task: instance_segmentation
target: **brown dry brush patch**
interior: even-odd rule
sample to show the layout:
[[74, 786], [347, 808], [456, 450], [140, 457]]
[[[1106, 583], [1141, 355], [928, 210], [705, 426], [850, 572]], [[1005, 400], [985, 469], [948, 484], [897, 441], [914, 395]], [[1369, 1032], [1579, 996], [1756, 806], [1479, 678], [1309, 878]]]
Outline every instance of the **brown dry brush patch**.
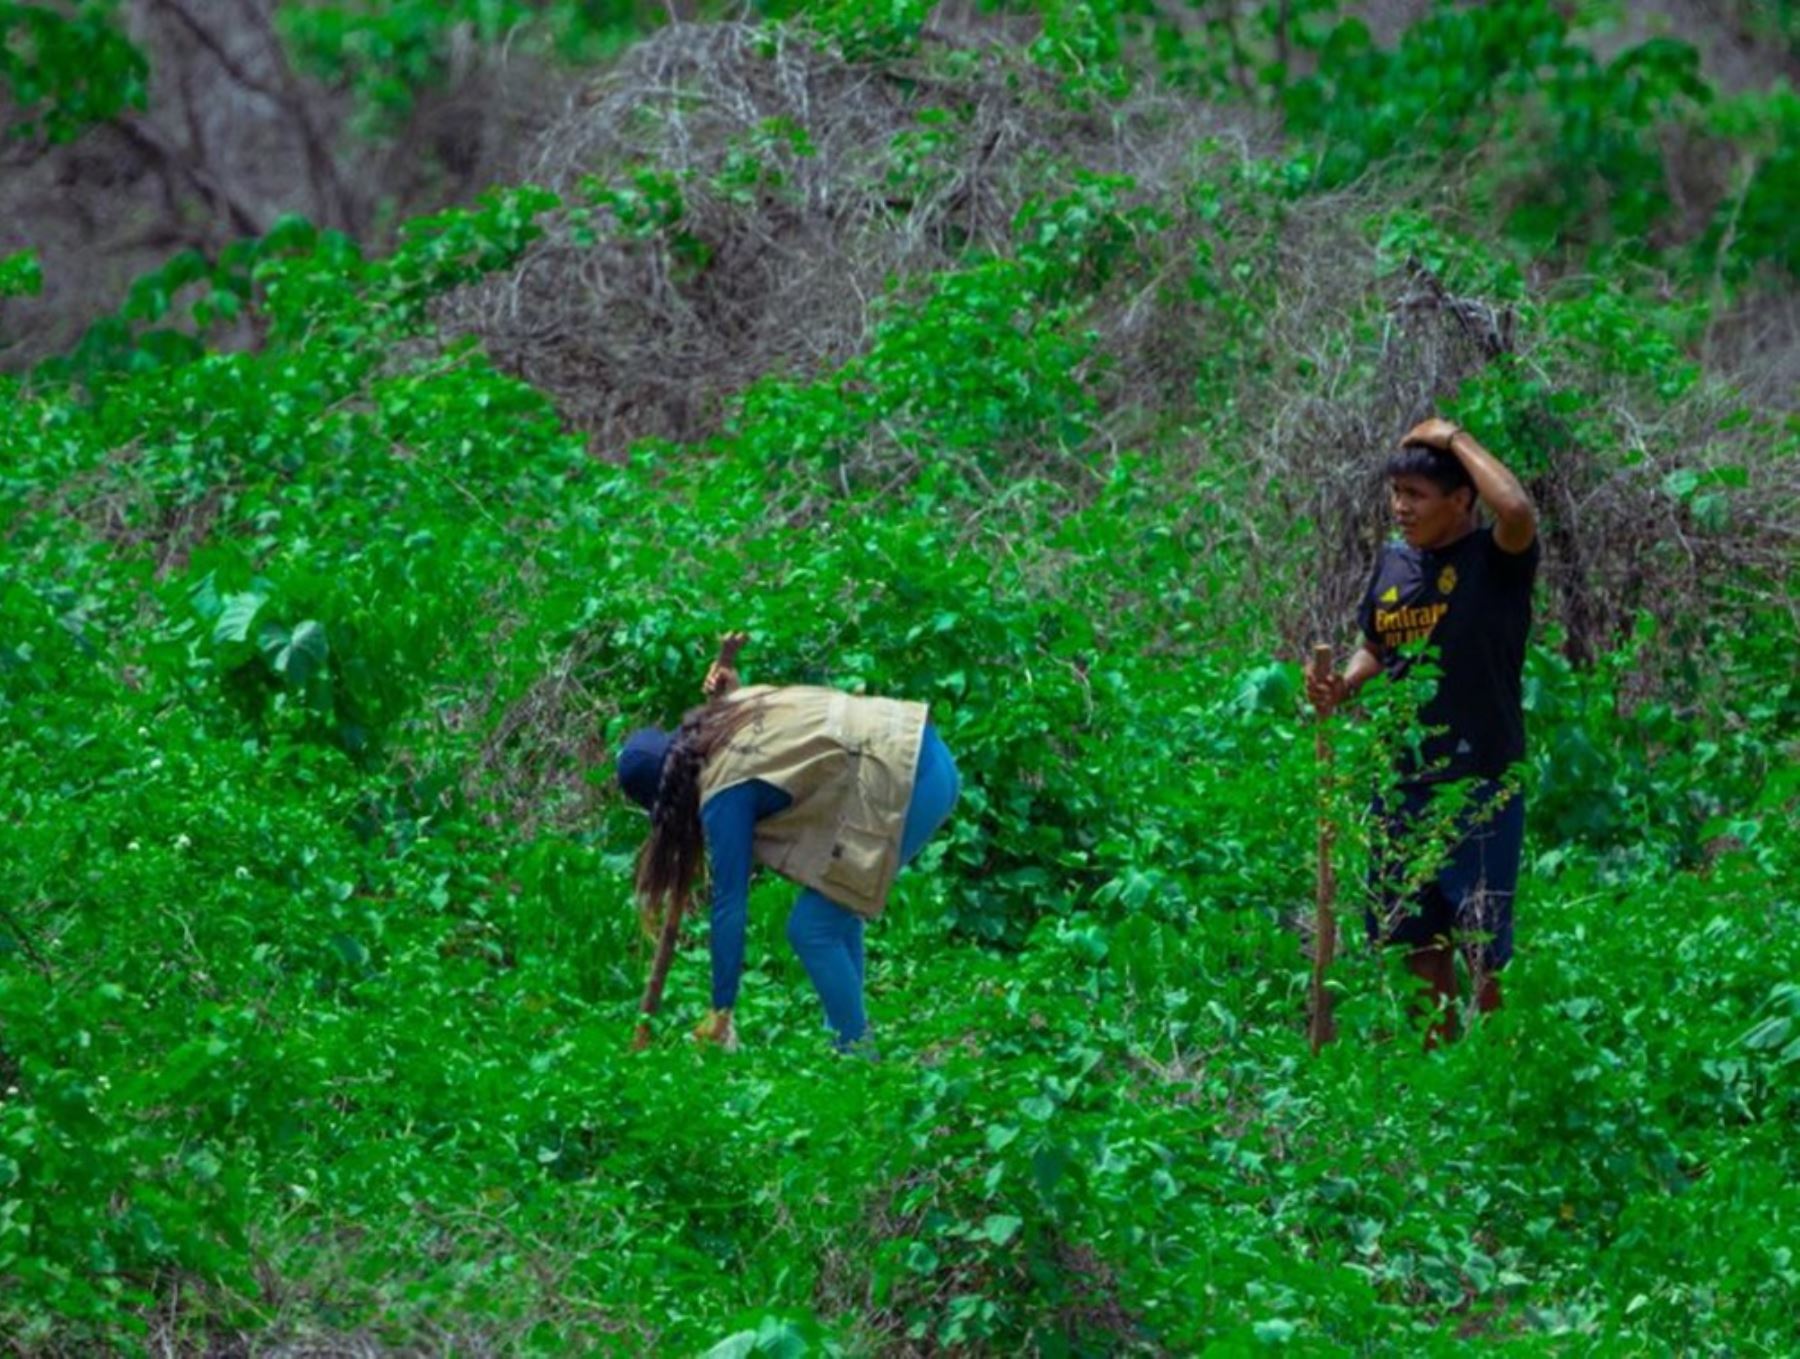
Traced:
[[[1560, 624], [1565, 654], [1582, 665], [1628, 636], [1640, 614], [1656, 618], [1664, 660], [1671, 666], [1700, 657], [1715, 641], [1711, 624], [1748, 606], [1779, 614], [1784, 597], [1790, 626], [1795, 603], [1781, 582], [1792, 573], [1800, 474], [1792, 460], [1769, 457], [1769, 426], [1761, 421], [1734, 424], [1733, 412], [1750, 408], [1735, 372], [1714, 370], [1687, 394], [1671, 402], [1643, 395], [1639, 382], [1605, 377], [1584, 382], [1591, 421], [1585, 432], [1541, 403], [1527, 411], [1515, 436], [1539, 469], [1526, 483], [1541, 511], [1548, 612]], [[1565, 385], [1554, 350], [1540, 342], [1523, 340], [1485, 357], [1485, 362], [1537, 378], [1548, 391]], [[1724, 476], [1738, 468], [1745, 484], [1717, 483], [1723, 509], [1710, 519], [1698, 512], [1700, 501], [1679, 494], [1672, 479], [1679, 472]], [[1651, 668], [1637, 677], [1643, 694], [1655, 690], [1666, 676]]]
[[1699, 352], [1708, 371], [1728, 374], [1741, 389], [1746, 401], [1763, 408], [1791, 413], [1800, 408], [1800, 290], [1781, 280], [1769, 279], [1729, 306], [1716, 307]]
[[[1648, 612], [1690, 652], [1707, 639], [1683, 633], [1683, 621], [1709, 617], [1728, 596], [1778, 603], [1781, 581], [1792, 565], [1800, 468], [1766, 455], [1767, 423], [1734, 426], [1727, 416], [1768, 388], [1767, 374], [1796, 360], [1786, 309], [1768, 301], [1746, 304], [1746, 313], [1767, 317], [1760, 342], [1739, 340], [1735, 316], [1721, 326], [1738, 348], [1673, 403], [1646, 393], [1643, 381], [1571, 369], [1549, 336], [1531, 331], [1507, 302], [1456, 294], [1416, 259], [1400, 272], [1384, 274], [1374, 246], [1354, 223], [1385, 206], [1376, 191], [1361, 187], [1292, 206], [1267, 245], [1264, 363], [1248, 368], [1233, 394], [1237, 408], [1252, 414], [1239, 447], [1201, 449], [1198, 462], [1225, 462], [1243, 496], [1246, 575], [1254, 597], [1270, 601], [1273, 633], [1294, 656], [1314, 638], [1343, 638], [1377, 547], [1390, 531], [1379, 469], [1405, 429], [1449, 403], [1463, 383], [1496, 371], [1537, 382], [1544, 392], [1581, 391], [1586, 436], [1542, 401], [1521, 412], [1512, 431], [1475, 431], [1497, 455], [1521, 469], [1542, 516], [1546, 616], [1555, 622], [1570, 659], [1585, 664], [1629, 634], [1638, 614]], [[1749, 484], [1729, 493], [1726, 523], [1698, 523], [1691, 502], [1670, 490], [1671, 472], [1704, 473], [1741, 467]], [[1538, 288], [1534, 302], [1549, 300], [1553, 283]]]
[[[123, 112], [66, 145], [15, 141], [0, 148], [0, 254], [28, 245], [38, 251], [46, 279], [42, 296], [7, 300], [0, 340], [0, 369], [21, 370], [74, 344], [88, 324], [116, 308], [133, 280], [188, 247], [213, 256], [231, 240], [263, 234], [286, 212], [380, 245], [399, 222], [465, 200], [511, 174], [524, 147], [551, 117], [573, 78], [535, 59], [482, 47], [466, 35], [454, 46], [442, 85], [416, 91], [404, 119], [372, 136], [357, 130], [353, 94], [297, 70], [277, 32], [268, 0], [127, 0], [123, 23], [149, 63], [148, 107]], [[230, 334], [213, 336], [213, 347], [254, 347], [255, 326], [248, 317]]]
[[588, 779], [588, 771], [609, 766], [614, 753], [605, 746], [600, 732], [617, 710], [607, 695], [607, 667], [600, 663], [607, 644], [596, 631], [578, 636], [561, 654], [545, 658], [543, 673], [517, 698], [496, 709], [490, 696], [461, 718], [486, 733], [465, 781], [465, 791], [490, 808], [489, 819], [529, 835], [547, 827], [565, 829], [590, 822], [605, 791]]
[[[871, 307], [896, 280], [951, 269], [980, 252], [1006, 253], [1020, 206], [1056, 180], [1059, 165], [1160, 183], [1223, 117], [1195, 103], [1146, 95], [1103, 113], [1072, 110], [1057, 100], [1048, 76], [987, 39], [997, 30], [942, 31], [919, 58], [874, 65], [848, 63], [782, 27], [726, 24], [672, 26], [637, 45], [548, 130], [521, 176], [579, 200], [585, 181], [628, 190], [641, 169], [669, 177], [681, 195], [680, 219], [637, 234], [608, 207], [594, 213], [592, 242], [566, 214], [511, 275], [471, 289], [449, 302], [446, 325], [479, 334], [503, 364], [553, 395], [560, 409], [609, 454], [646, 435], [691, 441], [715, 430], [730, 396], [768, 374], [812, 376], [859, 353], [869, 334]], [[952, 48], [966, 65], [952, 69], [946, 58]]]
[[[176, 497], [160, 496], [148, 477], [136, 474], [138, 447], [135, 443], [118, 451], [94, 472], [64, 483], [40, 500], [41, 506], [80, 526], [125, 553], [141, 553], [154, 564], [154, 579], [160, 582], [185, 569], [192, 554], [213, 536], [224, 507], [241, 488], [228, 482], [216, 484], [199, 493]], [[106, 488], [92, 495], [87, 492], [104, 484]]]
[[[496, 1359], [500, 1356], [518, 1353], [529, 1327], [510, 1337], [490, 1337], [473, 1327], [430, 1327], [434, 1338], [398, 1343], [376, 1331], [295, 1324], [240, 1330], [204, 1320], [185, 1320], [165, 1308], [151, 1317], [142, 1342], [144, 1352], [156, 1359], [435, 1359], [452, 1354], [473, 1359]], [[79, 1346], [63, 1350], [25, 1351], [46, 1356], [76, 1355], [93, 1352]]]

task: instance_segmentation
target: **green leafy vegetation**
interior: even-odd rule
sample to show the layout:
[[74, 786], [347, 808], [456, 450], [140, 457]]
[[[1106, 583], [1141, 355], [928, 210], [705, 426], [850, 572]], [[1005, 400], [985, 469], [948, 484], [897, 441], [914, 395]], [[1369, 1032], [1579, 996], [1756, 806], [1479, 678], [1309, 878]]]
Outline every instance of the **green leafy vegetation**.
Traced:
[[[1601, 58], [1558, 6], [1441, 6], [1387, 47], [1332, 5], [1201, 7], [1190, 32], [1123, 6], [1055, 4], [953, 25], [929, 4], [822, 6], [810, 29], [682, 22], [643, 40], [663, 69], [781, 75], [814, 118], [750, 105], [710, 123], [692, 82], [642, 96], [641, 128], [609, 120], [563, 184], [518, 183], [406, 223], [390, 251], [287, 217], [260, 237], [171, 257], [67, 352], [0, 385], [0, 1331], [24, 1352], [294, 1345], [694, 1354], [1457, 1352], [1482, 1342], [1538, 1353], [1791, 1353], [1800, 1268], [1800, 900], [1792, 528], [1800, 420], [1739, 334], [1793, 302], [1793, 92], [1716, 96], [1673, 38]], [[1341, 643], [1383, 521], [1374, 466], [1412, 413], [1435, 407], [1470, 425], [1528, 481], [1544, 515], [1546, 567], [1526, 676], [1528, 851], [1506, 1009], [1422, 1055], [1399, 971], [1360, 944], [1371, 793], [1408, 718], [1400, 693], [1333, 727], [1345, 952], [1330, 971], [1343, 1037], [1312, 1058], [1304, 1018], [1319, 782], [1296, 663], [1316, 635]], [[782, 931], [790, 889], [758, 881], [736, 1055], [684, 1042], [705, 1001], [703, 924], [678, 957], [658, 1043], [626, 1052], [645, 963], [628, 884], [642, 820], [610, 787], [618, 738], [690, 705], [718, 634], [747, 629], [746, 679], [830, 684], [927, 700], [964, 774], [964, 799], [869, 941], [877, 1062], [837, 1059]], [[286, 6], [294, 49], [393, 109], [436, 74], [449, 27], [624, 20], [606, 6]], [[781, 290], [733, 292], [795, 233], [805, 264], [861, 286], [813, 288], [816, 348], [739, 323]], [[12, 75], [52, 49], [8, 38], [1, 75], [44, 130], [91, 118], [82, 89]], [[604, 269], [635, 270], [583, 333], [548, 306]], [[728, 364], [690, 373], [644, 336], [712, 328]], [[0, 316], [41, 285], [30, 251], [0, 256]], [[1680, 158], [1689, 136], [1731, 172], [1696, 186]], [[690, 162], [644, 150], [713, 138]]]
[[142, 53], [128, 41], [116, 23], [116, 0], [83, 0], [78, 4], [62, 6], [10, 3], [0, 4], [0, 92], [5, 94], [0, 131], [8, 140], [42, 138], [58, 142], [73, 140], [92, 125], [144, 105], [147, 68]]
[[565, 60], [593, 61], [628, 41], [665, 11], [640, 0], [498, 0], [409, 0], [340, 4], [309, 0], [287, 0], [276, 12], [281, 31], [300, 68], [330, 84], [346, 86], [354, 92], [367, 130], [378, 131], [407, 115], [421, 90], [442, 86], [454, 77], [459, 45], [497, 46], [523, 43], [526, 48], [542, 48]]

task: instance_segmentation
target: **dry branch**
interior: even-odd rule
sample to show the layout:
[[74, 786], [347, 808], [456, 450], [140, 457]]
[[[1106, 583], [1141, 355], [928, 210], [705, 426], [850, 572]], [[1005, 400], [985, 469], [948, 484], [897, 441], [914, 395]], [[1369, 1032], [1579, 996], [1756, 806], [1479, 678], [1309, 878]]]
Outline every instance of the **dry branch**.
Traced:
[[589, 183], [629, 190], [639, 170], [652, 172], [681, 193], [681, 219], [663, 230], [638, 231], [601, 208], [591, 238], [562, 222], [509, 275], [463, 293], [445, 308], [447, 326], [480, 335], [504, 364], [554, 395], [561, 410], [608, 453], [646, 435], [691, 440], [715, 429], [729, 396], [766, 374], [810, 375], [846, 360], [866, 343], [872, 305], [896, 278], [928, 276], [987, 252], [1009, 252], [1018, 210], [1066, 167], [1133, 177], [1149, 191], [1178, 177], [1201, 137], [1225, 126], [1218, 112], [1152, 91], [1103, 117], [1069, 109], [1054, 99], [1044, 74], [988, 40], [993, 32], [938, 32], [930, 51], [961, 42], [973, 65], [951, 77], [929, 56], [880, 68], [846, 62], [778, 27], [683, 24], [638, 43], [612, 72], [591, 84], [544, 136], [523, 177], [578, 201]]

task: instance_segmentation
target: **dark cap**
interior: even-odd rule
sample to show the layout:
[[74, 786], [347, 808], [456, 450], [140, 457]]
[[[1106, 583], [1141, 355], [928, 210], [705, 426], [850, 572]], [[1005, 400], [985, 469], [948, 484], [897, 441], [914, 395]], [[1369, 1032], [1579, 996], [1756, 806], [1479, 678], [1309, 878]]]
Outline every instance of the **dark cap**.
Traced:
[[648, 811], [652, 808], [660, 783], [664, 762], [674, 740], [671, 734], [653, 727], [636, 730], [627, 737], [618, 758], [617, 777], [622, 790], [634, 801]]

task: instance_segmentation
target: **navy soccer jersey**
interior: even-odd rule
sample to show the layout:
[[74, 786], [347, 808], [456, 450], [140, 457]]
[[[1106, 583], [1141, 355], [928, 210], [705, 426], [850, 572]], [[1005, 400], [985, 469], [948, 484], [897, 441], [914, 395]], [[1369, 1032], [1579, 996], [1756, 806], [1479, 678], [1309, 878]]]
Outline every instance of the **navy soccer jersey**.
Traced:
[[1524, 754], [1522, 670], [1540, 549], [1536, 540], [1522, 553], [1510, 554], [1495, 544], [1491, 528], [1483, 527], [1438, 550], [1419, 550], [1399, 541], [1383, 547], [1358, 614], [1362, 635], [1377, 648], [1390, 678], [1403, 678], [1421, 647], [1433, 650], [1440, 673], [1435, 692], [1421, 707], [1420, 720], [1431, 730], [1416, 761], [1403, 771], [1422, 782], [1472, 777], [1495, 778]]

